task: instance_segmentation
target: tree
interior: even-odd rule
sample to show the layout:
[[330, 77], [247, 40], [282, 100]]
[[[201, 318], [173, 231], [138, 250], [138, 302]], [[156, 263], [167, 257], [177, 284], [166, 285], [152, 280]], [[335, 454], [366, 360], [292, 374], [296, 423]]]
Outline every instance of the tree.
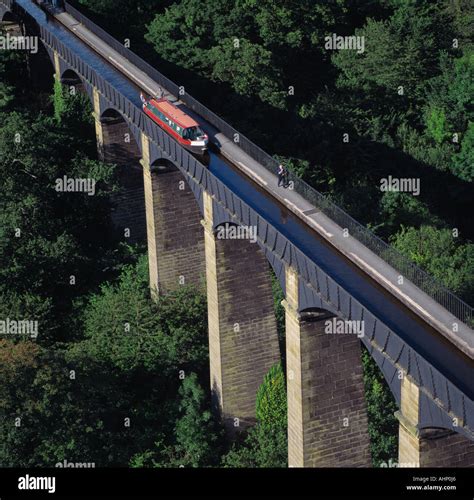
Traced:
[[469, 303], [474, 299], [474, 245], [468, 242], [464, 243], [460, 238], [455, 236], [451, 229], [440, 229], [427, 225], [423, 225], [419, 229], [412, 227], [403, 227], [392, 239], [393, 246], [424, 269], [432, 276], [449, 289], [460, 296]]
[[10, 103], [14, 100], [13, 91], [13, 87], [9, 85], [2, 81], [1, 83], [0, 81], [0, 109], [7, 108]]
[[157, 14], [148, 27], [145, 39], [152, 44], [158, 54], [167, 61], [175, 62], [188, 69], [200, 72], [205, 75], [209, 75], [208, 51], [218, 42], [234, 34], [239, 37], [244, 37], [249, 31], [250, 16], [235, 3], [212, 0], [203, 3], [198, 0], [184, 0], [174, 3], [162, 13]]
[[462, 179], [469, 182], [474, 181], [474, 122], [470, 122], [466, 132], [462, 139], [460, 151], [453, 155], [453, 160], [452, 169], [453, 173]]
[[427, 205], [418, 198], [409, 193], [402, 192], [386, 191], [382, 196], [379, 203], [380, 211], [380, 224], [377, 228], [377, 232], [381, 233], [385, 236], [389, 236], [397, 232], [403, 224], [416, 227], [422, 224], [443, 225], [443, 221], [431, 213]]
[[[104, 286], [101, 294], [92, 295], [88, 304], [82, 305], [83, 321], [71, 324], [73, 328], [78, 325], [85, 328], [85, 337], [72, 331], [69, 338], [75, 340], [61, 346], [55, 343], [45, 348], [33, 342], [20, 339], [0, 341], [0, 434], [2, 438], [0, 448], [0, 463], [19, 466], [51, 466], [62, 461], [92, 462], [99, 466], [126, 466], [134, 456], [137, 460], [162, 436], [167, 446], [173, 443], [165, 463], [196, 465], [210, 464], [218, 448], [213, 444], [220, 434], [209, 432], [213, 425], [204, 393], [197, 381], [197, 374], [188, 374], [178, 394], [180, 372], [188, 373], [188, 367], [202, 367], [206, 360], [196, 358], [196, 353], [204, 353], [205, 335], [185, 336], [185, 329], [175, 331], [173, 325], [181, 323], [183, 329], [187, 321], [203, 329], [206, 304], [190, 290], [183, 290], [163, 299], [163, 309], [149, 297], [145, 255], [135, 266], [125, 265], [117, 284]], [[32, 296], [29, 303], [22, 303], [12, 291], [6, 296], [11, 305], [0, 305], [0, 314], [13, 312], [15, 317], [27, 311], [28, 315], [39, 319], [41, 333], [42, 318], [50, 319], [48, 305]], [[14, 428], [17, 415], [21, 420], [21, 428]], [[127, 332], [126, 323], [132, 328]], [[183, 335], [183, 344], [178, 343]]]
[[215, 465], [218, 461], [222, 432], [214, 420], [210, 410], [209, 394], [206, 395], [199, 383], [196, 373], [186, 375], [179, 390], [179, 396], [180, 400], [178, 413], [173, 433], [167, 436], [162, 433], [158, 435], [153, 448], [137, 454], [132, 458], [130, 466], [135, 467], [206, 467]]
[[378, 21], [369, 18], [363, 29], [355, 30], [356, 36], [365, 36], [365, 49], [363, 54], [358, 54], [353, 51], [340, 51], [333, 56], [333, 62], [341, 71], [339, 84], [373, 94], [379, 89], [392, 102], [405, 102], [398, 94], [399, 86], [403, 87], [403, 95], [411, 101], [420, 100], [423, 96], [425, 81], [436, 74], [439, 67], [438, 63], [439, 51], [449, 46], [450, 34], [442, 13], [436, 6], [426, 1], [398, 3], [390, 19]]
[[54, 79], [54, 92], [53, 96], [54, 112], [55, 118], [59, 124], [65, 111], [65, 100], [64, 91], [63, 87], [61, 83], [58, 79]]
[[431, 108], [427, 116], [426, 122], [427, 130], [428, 134], [434, 139], [437, 144], [441, 144], [448, 136], [448, 129], [445, 114], [443, 110], [435, 107]]
[[[31, 321], [37, 323], [37, 331], [33, 333], [39, 337], [43, 342], [47, 339], [52, 340], [52, 333], [56, 330], [58, 325], [53, 313], [53, 301], [51, 297], [45, 298], [39, 295], [28, 292], [21, 293], [7, 289], [7, 287], [2, 291], [4, 287], [0, 287], [0, 320]], [[24, 335], [20, 336], [12, 336], [11, 341], [26, 340]]]
[[209, 409], [210, 405], [206, 399], [204, 391], [199, 385], [196, 374], [192, 373], [185, 377], [179, 390], [179, 394], [181, 398], [179, 409], [181, 415], [176, 424], [176, 441], [175, 452], [182, 465], [194, 467], [209, 465], [215, 462], [216, 454], [216, 448], [215, 444], [217, 440], [216, 429]]
[[450, 55], [445, 51], [441, 51], [439, 61], [440, 73], [426, 82], [425, 96], [425, 115], [428, 119], [426, 125], [430, 135], [430, 122], [431, 114], [434, 110], [438, 115], [437, 119], [445, 122], [443, 126], [445, 133], [448, 129], [454, 132], [461, 133], [465, 131], [469, 120], [473, 120], [472, 95], [474, 91], [474, 53], [468, 53], [456, 58]]
[[257, 425], [249, 430], [243, 442], [238, 442], [234, 446], [222, 459], [222, 466], [228, 468], [287, 468], [287, 463], [288, 447], [286, 430], [280, 428], [269, 430], [263, 426]]
[[[145, 23], [158, 11], [164, 10], [168, 5], [172, 4], [172, 0], [135, 0], [131, 2], [128, 0], [78, 0], [79, 3], [100, 20], [99, 24], [114, 34], [126, 36], [129, 39], [139, 39], [143, 32]], [[118, 11], [121, 15], [117, 16]]]
[[148, 284], [147, 258], [144, 254], [135, 265], [124, 266], [117, 283], [110, 283], [102, 285], [100, 292], [91, 296], [89, 303], [84, 311], [84, 339], [72, 349], [84, 352], [88, 356], [122, 370], [131, 370], [138, 368], [153, 371], [157, 370], [177, 377], [179, 370], [187, 370], [191, 367], [200, 374], [206, 365], [207, 356], [206, 325], [205, 319], [206, 305], [203, 295], [191, 286], [185, 286], [155, 301], [151, 299]]
[[280, 362], [270, 369], [259, 389], [257, 396], [256, 408], [257, 424], [248, 430], [247, 434], [242, 437], [222, 459], [223, 467], [287, 467], [287, 420], [286, 389], [284, 373]]
[[[24, 57], [20, 51], [6, 50], [0, 50], [0, 113], [8, 110], [15, 101], [17, 95], [21, 94], [25, 86], [27, 85], [26, 70], [24, 62]], [[6, 33], [3, 27], [0, 25], [0, 36], [4, 37]]]
[[397, 405], [380, 369], [379, 369], [367, 350], [363, 347], [362, 354], [363, 375], [365, 388], [365, 398], [367, 403], [368, 423], [368, 428], [370, 439], [370, 447], [372, 462], [375, 467], [379, 467], [382, 462], [397, 461], [398, 451], [398, 421], [394, 414], [397, 409]]
[[258, 95], [262, 101], [267, 102], [279, 108], [285, 108], [285, 93], [280, 86], [281, 77], [276, 70], [272, 70], [272, 53], [260, 45], [253, 43], [246, 39], [226, 38], [209, 50], [208, 60], [212, 67], [211, 76], [213, 80], [230, 83], [232, 87], [238, 94], [246, 96]]
[[174, 400], [176, 393], [172, 383], [157, 372], [151, 373], [134, 369], [128, 370], [118, 370], [82, 353], [50, 348], [46, 349], [31, 341], [14, 343], [6, 340], [0, 340], [0, 436], [0, 465], [5, 466], [28, 467], [52, 467], [59, 462], [91, 462], [98, 466], [126, 466], [132, 456], [152, 445], [156, 432], [170, 433], [169, 422], [175, 418], [177, 409]]
[[303, 0], [290, 5], [285, 0], [244, 0], [244, 8], [253, 14], [257, 34], [266, 47], [270, 47], [283, 49], [288, 48], [304, 51], [312, 46], [321, 50], [320, 42], [324, 35], [335, 26], [337, 22], [342, 23], [345, 12], [343, 2], [319, 3], [309, 0]]
[[[0, 189], [0, 218], [2, 222], [0, 232], [0, 293], [3, 287], [11, 288], [13, 282], [18, 293], [33, 294], [51, 302], [52, 309], [63, 321], [56, 322], [57, 329], [48, 337], [40, 336], [39, 341], [51, 341], [55, 335], [67, 335], [67, 313], [71, 308], [72, 301], [100, 281], [102, 272], [109, 262], [116, 242], [109, 224], [110, 210], [109, 194], [114, 190], [113, 167], [87, 157], [81, 150], [87, 151], [89, 142], [83, 140], [85, 136], [76, 137], [77, 132], [68, 120], [69, 97], [60, 126], [53, 118], [41, 114], [34, 118], [26, 113], [12, 112], [5, 115], [0, 132], [0, 169], [5, 180]], [[72, 179], [93, 179], [95, 183], [95, 195], [90, 197], [85, 193], [71, 193], [57, 190], [57, 180], [65, 177]]]
[[256, 417], [260, 425], [270, 428], [277, 427], [285, 427], [287, 423], [287, 409], [286, 386], [285, 375], [281, 363], [278, 363], [270, 368], [269, 372], [265, 376], [263, 381], [257, 393], [256, 404]]

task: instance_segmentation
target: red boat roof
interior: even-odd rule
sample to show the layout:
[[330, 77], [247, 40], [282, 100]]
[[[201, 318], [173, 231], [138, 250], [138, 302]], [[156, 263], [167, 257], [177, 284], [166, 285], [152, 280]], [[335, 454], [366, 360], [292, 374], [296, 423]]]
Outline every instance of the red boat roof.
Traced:
[[194, 126], [198, 126], [198, 123], [188, 115], [171, 103], [166, 99], [151, 99], [150, 102], [153, 106], [159, 109], [168, 116], [173, 119], [173, 121], [179, 125], [183, 128], [186, 128]]

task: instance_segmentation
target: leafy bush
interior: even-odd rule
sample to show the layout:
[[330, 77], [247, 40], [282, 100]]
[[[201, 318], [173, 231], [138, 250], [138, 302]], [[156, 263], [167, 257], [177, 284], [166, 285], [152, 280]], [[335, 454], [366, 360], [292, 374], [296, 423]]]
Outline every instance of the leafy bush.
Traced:
[[257, 393], [256, 404], [256, 418], [260, 425], [267, 427], [284, 427], [287, 423], [287, 408], [286, 385], [285, 375], [280, 362], [272, 367], [266, 375]]

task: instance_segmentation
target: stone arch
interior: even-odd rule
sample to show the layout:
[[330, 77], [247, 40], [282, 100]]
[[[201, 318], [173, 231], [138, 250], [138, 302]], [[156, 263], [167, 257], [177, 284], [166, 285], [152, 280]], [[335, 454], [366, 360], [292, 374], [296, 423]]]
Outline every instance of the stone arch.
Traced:
[[[250, 238], [249, 227], [227, 216], [209, 194], [204, 192], [204, 214], [209, 337], [210, 368], [213, 407], [219, 413], [230, 436], [254, 423], [257, 392], [270, 368], [281, 360], [274, 310], [270, 273], [265, 255], [256, 241]], [[243, 232], [236, 232], [243, 228]]]
[[204, 240], [202, 224], [201, 206], [192, 187], [196, 188], [186, 173], [150, 140], [145, 140], [141, 147], [147, 147], [148, 151], [143, 151], [142, 160], [144, 180], [150, 279], [150, 285], [154, 293], [163, 294], [174, 290], [183, 285], [193, 285], [203, 289], [205, 278]]
[[141, 157], [142, 156], [139, 143], [134, 132], [127, 121], [119, 111], [109, 106], [100, 113], [99, 121], [102, 129], [103, 149], [103, 160], [120, 166], [139, 165]]
[[[170, 160], [166, 158], [162, 157], [163, 158], [158, 158], [153, 161], [150, 166], [151, 172], [158, 174], [163, 174], [180, 171], [180, 170], [176, 164]], [[185, 176], [183, 173], [183, 180], [185, 180]]]
[[287, 267], [285, 273], [287, 282], [285, 304], [287, 367], [288, 424], [288, 458], [290, 466], [305, 467], [370, 467], [370, 444], [359, 338], [347, 331], [343, 322], [342, 332], [339, 328], [340, 319], [329, 309], [317, 306], [300, 307], [300, 276], [293, 267]]
[[9, 10], [5, 10], [5, 9], [6, 8], [1, 5], [0, 6], [0, 22], [3, 23], [19, 24], [19, 22], [20, 22], [18, 18], [14, 13]]
[[204, 217], [203, 200], [203, 193], [204, 191], [203, 186], [198, 183], [190, 176], [186, 170], [181, 167], [178, 163], [169, 158], [167, 154], [159, 148], [153, 144], [151, 144], [151, 150], [154, 160], [152, 164], [158, 167], [158, 171], [163, 173], [168, 170], [175, 170], [181, 172], [181, 180], [185, 181], [193, 195], [199, 211], [200, 216]]
[[[146, 243], [146, 221], [144, 183], [141, 161], [142, 156], [139, 144], [128, 122], [119, 111], [111, 107], [107, 107], [101, 113], [96, 127], [101, 129], [102, 143], [99, 147], [99, 153], [102, 160], [115, 165], [115, 177], [120, 189], [112, 195], [112, 221], [120, 236], [129, 243]], [[74, 77], [74, 72], [69, 70], [63, 73], [63, 78]]]
[[63, 71], [61, 75], [61, 83], [69, 88], [73, 87], [76, 93], [77, 92], [88, 95], [86, 91], [84, 82], [82, 78], [72, 69], [68, 68]]
[[310, 307], [299, 311], [301, 320], [311, 323], [318, 321], [322, 319], [334, 317], [334, 313], [325, 309], [317, 307]]

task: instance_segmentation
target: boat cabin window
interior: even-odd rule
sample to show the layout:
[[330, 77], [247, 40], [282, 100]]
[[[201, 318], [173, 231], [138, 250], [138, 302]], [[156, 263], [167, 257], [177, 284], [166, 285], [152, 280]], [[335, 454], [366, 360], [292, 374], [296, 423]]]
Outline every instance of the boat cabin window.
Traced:
[[190, 140], [195, 140], [199, 137], [204, 135], [204, 133], [200, 127], [192, 126], [194, 127], [189, 127], [184, 130], [183, 134], [183, 138]]

